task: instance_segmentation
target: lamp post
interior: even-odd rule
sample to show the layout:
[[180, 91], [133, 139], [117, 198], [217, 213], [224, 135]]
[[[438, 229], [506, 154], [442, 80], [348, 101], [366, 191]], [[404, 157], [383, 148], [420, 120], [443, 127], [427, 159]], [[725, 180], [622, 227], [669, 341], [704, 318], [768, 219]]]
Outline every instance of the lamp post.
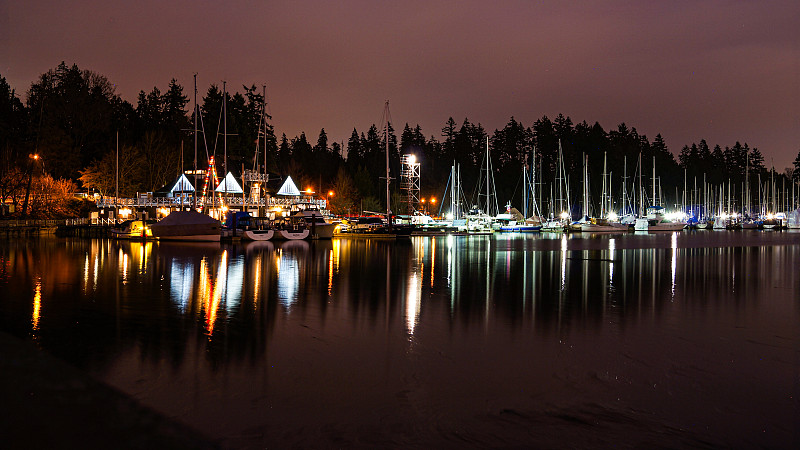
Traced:
[[329, 212], [330, 213], [332, 209], [330, 202], [331, 202], [331, 197], [335, 196], [334, 195], [334, 191], [330, 190], [327, 194], [327, 201], [326, 205]]
[[32, 180], [32, 175], [34, 163], [39, 159], [39, 154], [30, 154], [31, 161], [29, 163], [29, 167], [28, 180], [27, 184], [26, 193], [23, 205], [22, 217], [24, 220], [27, 216], [27, 209], [29, 200], [29, 196]]

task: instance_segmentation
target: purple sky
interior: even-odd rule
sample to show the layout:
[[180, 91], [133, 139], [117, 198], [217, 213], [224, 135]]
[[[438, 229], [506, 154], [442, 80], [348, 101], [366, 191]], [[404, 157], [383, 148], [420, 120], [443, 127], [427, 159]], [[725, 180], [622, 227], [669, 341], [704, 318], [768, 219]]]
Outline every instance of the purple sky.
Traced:
[[191, 97], [192, 75], [196, 71], [201, 95], [211, 83], [226, 81], [233, 91], [245, 84], [265, 85], [276, 134], [292, 137], [304, 130], [312, 143], [323, 126], [332, 140], [346, 141], [355, 126], [360, 132], [380, 121], [386, 99], [396, 128], [419, 123], [425, 135], [440, 138], [442, 126], [450, 115], [460, 124], [466, 117], [491, 131], [504, 126], [512, 115], [528, 127], [543, 115], [567, 114], [575, 121], [598, 121], [608, 132], [622, 122], [653, 139], [660, 132], [673, 152], [704, 137], [712, 145], [731, 146], [738, 140], [756, 147], [780, 169], [791, 165], [800, 147], [800, 1], [774, 1], [432, 1], [185, 1], [119, 0], [23, 1], [0, 0], [0, 74], [22, 94], [40, 74], [64, 61], [106, 75], [123, 98], [134, 103], [139, 90], [164, 89], [174, 76]]

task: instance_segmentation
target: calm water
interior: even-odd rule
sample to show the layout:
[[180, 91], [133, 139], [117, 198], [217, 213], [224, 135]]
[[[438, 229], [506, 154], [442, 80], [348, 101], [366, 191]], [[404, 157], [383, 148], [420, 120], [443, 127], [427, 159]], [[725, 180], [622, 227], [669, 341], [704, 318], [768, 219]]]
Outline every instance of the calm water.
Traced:
[[28, 340], [164, 414], [189, 425], [229, 447], [329, 447], [599, 446], [800, 448], [800, 232], [708, 232], [582, 236], [422, 237], [403, 242], [364, 240], [236, 244], [169, 244], [52, 238], [0, 241], [0, 330]]

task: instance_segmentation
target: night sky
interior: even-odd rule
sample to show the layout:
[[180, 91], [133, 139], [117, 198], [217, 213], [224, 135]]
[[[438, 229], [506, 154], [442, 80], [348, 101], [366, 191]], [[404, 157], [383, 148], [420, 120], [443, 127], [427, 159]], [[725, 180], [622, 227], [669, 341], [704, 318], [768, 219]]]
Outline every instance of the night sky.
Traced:
[[193, 73], [198, 73], [198, 88], [201, 96], [210, 84], [226, 80], [231, 90], [241, 90], [241, 85], [265, 85], [276, 134], [293, 137], [304, 131], [313, 144], [323, 126], [331, 140], [346, 142], [354, 127], [360, 132], [381, 121], [384, 102], [389, 99], [392, 119], [398, 132], [406, 122], [441, 140], [441, 129], [449, 117], [481, 124], [490, 132], [505, 125], [512, 115], [527, 127], [542, 116], [570, 115], [574, 123], [598, 121], [608, 132], [624, 122], [652, 140], [660, 132], [675, 155], [684, 145], [704, 139], [711, 145], [732, 146], [737, 140], [761, 149], [767, 166], [789, 167], [800, 149], [800, 3], [796, 1], [500, 1], [218, 1], [0, 0], [0, 74], [23, 96], [36, 77], [63, 61], [106, 75], [123, 98], [135, 104], [138, 90], [164, 89], [174, 76], [191, 97]]

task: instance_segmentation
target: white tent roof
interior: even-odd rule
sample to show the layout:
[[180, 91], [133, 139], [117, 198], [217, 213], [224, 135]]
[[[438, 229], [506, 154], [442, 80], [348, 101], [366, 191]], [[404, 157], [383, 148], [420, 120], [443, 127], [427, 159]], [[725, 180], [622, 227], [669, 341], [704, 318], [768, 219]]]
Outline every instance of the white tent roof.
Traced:
[[277, 195], [292, 196], [300, 196], [301, 193], [294, 183], [290, 176], [287, 176], [287, 178], [278, 192]]
[[239, 184], [235, 179], [230, 171], [218, 186], [215, 190], [216, 192], [232, 194], [242, 194], [243, 190]]
[[173, 194], [176, 192], [194, 192], [195, 190], [191, 183], [184, 174], [182, 174], [171, 188], [169, 193]]

